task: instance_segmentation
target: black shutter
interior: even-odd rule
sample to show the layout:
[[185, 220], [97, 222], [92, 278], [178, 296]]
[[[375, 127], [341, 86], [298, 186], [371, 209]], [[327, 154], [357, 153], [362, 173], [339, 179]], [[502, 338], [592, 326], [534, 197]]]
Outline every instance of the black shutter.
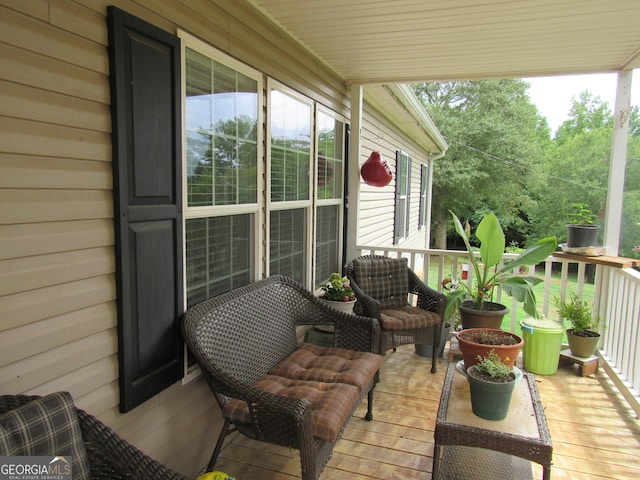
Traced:
[[401, 223], [403, 219], [401, 212], [402, 207], [400, 194], [401, 190], [400, 182], [405, 178], [401, 173], [403, 166], [404, 157], [400, 151], [396, 151], [396, 174], [395, 178], [396, 182], [395, 189], [394, 222], [394, 229], [393, 244], [396, 245], [399, 243], [400, 237]]
[[405, 236], [408, 237], [410, 232], [410, 215], [411, 209], [410, 205], [411, 195], [411, 180], [412, 162], [411, 158], [407, 156], [407, 163], [406, 167], [407, 171], [406, 184], [406, 195], [405, 218]]
[[349, 260], [347, 256], [348, 234], [347, 236], [348, 226], [348, 210], [350, 206], [349, 189], [349, 174], [350, 168], [349, 164], [350, 156], [350, 124], [346, 123], [345, 126], [344, 161], [343, 186], [343, 217], [342, 246], [343, 244], [342, 253], [342, 265], [346, 265]]
[[114, 210], [118, 313], [120, 410], [125, 413], [183, 377], [183, 344], [180, 333], [180, 322], [183, 311], [182, 246], [180, 111], [180, 43], [177, 37], [113, 7], [109, 7], [108, 12], [114, 187]]

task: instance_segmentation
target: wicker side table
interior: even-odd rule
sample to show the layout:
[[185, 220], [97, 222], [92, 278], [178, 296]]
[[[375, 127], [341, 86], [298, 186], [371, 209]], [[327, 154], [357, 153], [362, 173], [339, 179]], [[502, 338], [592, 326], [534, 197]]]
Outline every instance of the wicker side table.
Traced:
[[[435, 447], [433, 463], [433, 478], [465, 478], [463, 462], [467, 461], [476, 476], [468, 477], [479, 479], [477, 458], [483, 458], [494, 463], [487, 468], [513, 468], [513, 476], [505, 478], [527, 478], [520, 458], [542, 464], [544, 480], [550, 480], [552, 455], [552, 444], [534, 376], [525, 371], [515, 388], [507, 418], [500, 421], [485, 420], [472, 413], [468, 382], [463, 373], [456, 372], [456, 364], [449, 364], [441, 396], [435, 428]], [[498, 452], [505, 455], [484, 455], [480, 452], [457, 447], [470, 447]], [[445, 451], [453, 446], [452, 452]], [[513, 460], [508, 456], [519, 457]]]

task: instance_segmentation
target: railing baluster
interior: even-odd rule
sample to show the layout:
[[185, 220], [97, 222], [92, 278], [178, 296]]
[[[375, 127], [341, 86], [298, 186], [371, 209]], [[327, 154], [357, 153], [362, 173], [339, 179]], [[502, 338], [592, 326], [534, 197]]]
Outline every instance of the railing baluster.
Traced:
[[[636, 415], [640, 416], [640, 314], [640, 273], [632, 269], [622, 269], [598, 265], [596, 270], [593, 299], [593, 309], [602, 319], [605, 326], [601, 332], [602, 336], [600, 345], [601, 365], [634, 410]], [[356, 250], [362, 254], [380, 254], [394, 257], [404, 255], [408, 255], [412, 266], [416, 265], [422, 255], [422, 276], [431, 287], [442, 291], [441, 283], [444, 277], [450, 274], [455, 279], [463, 281], [459, 276], [460, 263], [467, 263], [468, 251], [431, 250], [390, 247], [358, 246]], [[561, 298], [565, 298], [568, 290], [574, 289], [581, 297], [585, 289], [586, 265], [590, 261], [586, 256], [584, 261], [576, 261], [563, 258], [549, 257], [544, 263], [544, 294], [541, 309], [543, 314], [552, 318], [558, 318], [551, 306], [551, 285], [555, 280], [552, 275], [554, 264], [561, 263], [560, 285], [559, 289]], [[518, 311], [522, 308], [518, 302], [511, 300], [511, 316], [510, 328], [513, 332], [518, 327], [517, 320]], [[573, 281], [569, 277], [569, 264], [577, 264], [577, 280]], [[437, 264], [437, 279], [431, 278], [431, 267]], [[467, 283], [471, 286], [474, 280], [474, 272], [470, 269]], [[503, 260], [515, 258], [516, 254], [505, 254]], [[501, 302], [501, 291], [493, 301]]]

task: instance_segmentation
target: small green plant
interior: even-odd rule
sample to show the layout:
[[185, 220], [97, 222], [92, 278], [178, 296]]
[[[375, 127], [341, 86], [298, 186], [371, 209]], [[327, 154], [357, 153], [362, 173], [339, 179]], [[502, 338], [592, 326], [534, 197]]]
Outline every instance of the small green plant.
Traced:
[[586, 331], [599, 329], [600, 321], [599, 317], [593, 317], [592, 310], [589, 304], [586, 300], [582, 300], [576, 292], [570, 292], [568, 300], [555, 297], [553, 299], [553, 303], [556, 308], [558, 314], [572, 324], [574, 333], [579, 334]]
[[343, 276], [338, 273], [331, 273], [329, 280], [321, 289], [324, 293], [323, 298], [327, 300], [345, 302], [350, 301], [355, 299], [355, 294], [351, 286], [348, 278]]
[[597, 217], [596, 215], [592, 213], [588, 205], [584, 203], [572, 203], [569, 215], [569, 224], [578, 225], [593, 225]]
[[477, 357], [479, 362], [475, 367], [477, 371], [489, 377], [495, 381], [500, 381], [512, 377], [512, 371], [496, 353], [494, 349], [491, 349], [485, 358], [479, 355]]

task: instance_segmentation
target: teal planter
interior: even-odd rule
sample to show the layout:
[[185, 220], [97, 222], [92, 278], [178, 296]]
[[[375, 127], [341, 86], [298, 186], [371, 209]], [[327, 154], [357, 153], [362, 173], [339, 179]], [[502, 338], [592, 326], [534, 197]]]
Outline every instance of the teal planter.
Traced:
[[498, 383], [482, 380], [474, 377], [470, 372], [475, 371], [475, 366], [467, 368], [467, 377], [469, 382], [470, 388], [472, 408], [474, 414], [482, 418], [489, 420], [503, 420], [507, 416], [512, 395], [516, 383], [515, 376], [513, 381], [505, 383]]

